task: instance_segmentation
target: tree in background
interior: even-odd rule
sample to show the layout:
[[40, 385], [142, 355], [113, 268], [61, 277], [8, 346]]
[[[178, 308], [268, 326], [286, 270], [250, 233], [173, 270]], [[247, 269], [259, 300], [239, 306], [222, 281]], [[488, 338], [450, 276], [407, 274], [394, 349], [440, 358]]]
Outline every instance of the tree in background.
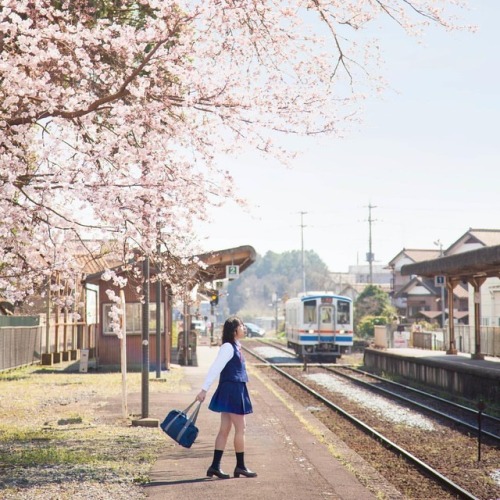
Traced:
[[[228, 305], [230, 314], [238, 314], [249, 320], [258, 316], [271, 316], [275, 313], [270, 306], [274, 293], [283, 303], [285, 298], [297, 296], [302, 290], [302, 251], [294, 250], [280, 254], [269, 251], [263, 257], [257, 256], [256, 262], [251, 266], [236, 280], [230, 283], [228, 287]], [[305, 251], [304, 256], [306, 275], [307, 290], [328, 290], [330, 283], [328, 267], [314, 251]]]
[[[0, 0], [0, 274], [0, 293], [12, 301], [32, 294], [56, 273], [69, 285], [81, 270], [82, 261], [74, 260], [75, 247], [68, 243], [75, 240], [89, 261], [111, 247], [121, 262], [128, 262], [134, 249], [154, 258], [172, 284], [177, 264], [183, 269], [196, 249], [193, 221], [206, 218], [206, 208], [236, 197], [231, 174], [217, 167], [217, 155], [250, 146], [263, 153], [283, 153], [274, 139], [282, 134], [336, 134], [358, 117], [363, 98], [380, 90], [378, 42], [358, 35], [362, 29], [386, 17], [411, 34], [432, 23], [450, 28], [447, 11], [460, 3], [453, 0], [316, 1], [260, 0]], [[98, 239], [103, 243], [94, 247], [89, 241]]]
[[375, 285], [368, 285], [360, 294], [357, 298], [354, 305], [354, 330], [357, 335], [363, 337], [372, 337], [374, 333], [374, 325], [384, 325], [390, 323], [396, 315], [396, 310], [390, 303], [388, 294]]

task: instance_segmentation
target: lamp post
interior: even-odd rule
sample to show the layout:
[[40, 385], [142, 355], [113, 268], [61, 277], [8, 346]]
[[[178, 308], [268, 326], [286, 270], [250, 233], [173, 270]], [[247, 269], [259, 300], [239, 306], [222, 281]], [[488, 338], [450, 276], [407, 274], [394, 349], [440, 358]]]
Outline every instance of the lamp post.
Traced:
[[150, 266], [149, 257], [146, 256], [143, 263], [143, 290], [144, 302], [142, 308], [142, 374], [141, 378], [142, 410], [142, 418], [145, 419], [149, 417], [149, 317], [150, 295]]
[[[441, 305], [442, 327], [444, 333], [445, 325], [445, 286], [446, 285], [442, 284], [441, 289]], [[442, 242], [439, 239], [434, 242], [435, 245], [439, 247], [440, 253], [440, 258], [444, 255]]]

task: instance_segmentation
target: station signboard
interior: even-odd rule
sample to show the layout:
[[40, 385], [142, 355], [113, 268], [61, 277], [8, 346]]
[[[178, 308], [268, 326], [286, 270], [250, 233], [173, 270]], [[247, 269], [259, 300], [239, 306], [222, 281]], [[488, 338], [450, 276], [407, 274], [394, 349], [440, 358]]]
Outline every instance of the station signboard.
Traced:
[[239, 276], [239, 265], [227, 265], [226, 268], [226, 278], [229, 280], [233, 280], [238, 278]]
[[446, 277], [443, 275], [438, 275], [434, 277], [434, 285], [437, 287], [445, 287], [446, 285]]

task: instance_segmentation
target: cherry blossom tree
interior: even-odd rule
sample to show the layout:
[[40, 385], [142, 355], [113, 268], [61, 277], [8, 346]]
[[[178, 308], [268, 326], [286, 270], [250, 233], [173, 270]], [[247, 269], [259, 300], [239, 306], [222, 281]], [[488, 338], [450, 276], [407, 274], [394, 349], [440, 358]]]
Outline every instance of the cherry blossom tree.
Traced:
[[75, 252], [93, 258], [112, 247], [119, 261], [126, 262], [135, 248], [159, 262], [165, 255], [182, 258], [164, 261], [162, 269], [172, 278], [174, 261], [183, 266], [196, 247], [193, 220], [206, 218], [206, 208], [236, 197], [230, 172], [219, 169], [215, 156], [250, 146], [263, 153], [282, 154], [273, 140], [281, 134], [336, 134], [358, 116], [362, 99], [383, 85], [378, 69], [377, 41], [359, 37], [366, 27], [384, 17], [398, 24], [409, 35], [434, 24], [450, 30], [456, 26], [452, 14], [464, 6], [461, 1], [447, 0], [0, 0], [0, 295], [17, 301], [36, 292], [56, 272], [71, 278], [81, 271], [82, 261], [74, 258]]

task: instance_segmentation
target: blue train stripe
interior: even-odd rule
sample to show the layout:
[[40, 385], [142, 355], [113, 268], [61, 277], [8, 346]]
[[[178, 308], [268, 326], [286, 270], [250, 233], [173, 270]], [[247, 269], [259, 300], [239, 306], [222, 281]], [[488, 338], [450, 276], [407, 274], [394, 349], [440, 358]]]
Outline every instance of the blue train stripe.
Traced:
[[345, 336], [341, 336], [337, 335], [335, 338], [336, 342], [348, 342], [352, 343], [353, 341], [353, 336], [351, 335]]

